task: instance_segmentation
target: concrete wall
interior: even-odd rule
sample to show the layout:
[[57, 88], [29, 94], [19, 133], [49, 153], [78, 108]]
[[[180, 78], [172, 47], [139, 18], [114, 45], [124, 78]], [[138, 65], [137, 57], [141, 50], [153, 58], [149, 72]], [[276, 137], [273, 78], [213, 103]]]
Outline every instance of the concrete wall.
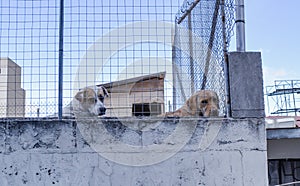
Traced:
[[[173, 118], [162, 121], [155, 119], [98, 119], [93, 118], [74, 121], [4, 121], [0, 122], [0, 185], [106, 185], [121, 186], [131, 185], [185, 185], [189, 186], [196, 185], [225, 185], [229, 186], [254, 185], [267, 185], [266, 150], [264, 119], [205, 119], [201, 120], [189, 119], [179, 119]], [[109, 134], [112, 138], [104, 138]]]
[[229, 64], [229, 79], [230, 93], [231, 115], [233, 117], [244, 117], [248, 118], [255, 117], [265, 117], [264, 105], [263, 86], [262, 63], [261, 56], [261, 52], [229, 52], [228, 56]]

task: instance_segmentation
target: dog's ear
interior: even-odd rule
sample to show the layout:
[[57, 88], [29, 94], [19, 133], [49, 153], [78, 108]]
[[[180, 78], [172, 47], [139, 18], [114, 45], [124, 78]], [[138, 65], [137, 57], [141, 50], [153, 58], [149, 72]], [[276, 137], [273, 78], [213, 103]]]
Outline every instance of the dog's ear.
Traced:
[[81, 91], [77, 92], [77, 94], [75, 96], [75, 100], [76, 98], [79, 102], [83, 102], [83, 91]]
[[102, 86], [101, 87], [102, 89], [105, 97], [109, 97], [109, 94], [106, 88]]
[[191, 96], [186, 102], [186, 104], [189, 109], [190, 114], [195, 115], [197, 111], [197, 96], [195, 95]]

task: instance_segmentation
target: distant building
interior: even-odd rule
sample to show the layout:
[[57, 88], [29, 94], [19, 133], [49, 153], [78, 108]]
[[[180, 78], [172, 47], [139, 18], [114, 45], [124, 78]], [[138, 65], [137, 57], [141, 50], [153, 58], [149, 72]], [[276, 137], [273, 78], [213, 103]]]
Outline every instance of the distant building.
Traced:
[[287, 185], [300, 185], [300, 150], [299, 146], [300, 142], [300, 116], [266, 116], [267, 140], [268, 169], [269, 175], [269, 184], [272, 185], [286, 184]]
[[24, 117], [25, 115], [25, 90], [21, 88], [21, 67], [19, 66], [14, 62], [10, 59], [6, 57], [7, 58], [0, 58], [0, 117]]

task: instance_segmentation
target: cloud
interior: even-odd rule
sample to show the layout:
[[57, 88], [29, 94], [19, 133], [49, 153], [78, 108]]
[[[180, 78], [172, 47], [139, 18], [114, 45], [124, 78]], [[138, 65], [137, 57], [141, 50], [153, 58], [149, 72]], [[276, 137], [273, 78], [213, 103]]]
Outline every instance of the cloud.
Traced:
[[275, 69], [270, 67], [264, 66], [263, 67], [263, 73], [264, 83], [265, 87], [267, 85], [273, 85], [275, 80], [280, 80], [289, 79], [289, 78], [291, 74], [292, 73], [290, 73], [285, 69]]

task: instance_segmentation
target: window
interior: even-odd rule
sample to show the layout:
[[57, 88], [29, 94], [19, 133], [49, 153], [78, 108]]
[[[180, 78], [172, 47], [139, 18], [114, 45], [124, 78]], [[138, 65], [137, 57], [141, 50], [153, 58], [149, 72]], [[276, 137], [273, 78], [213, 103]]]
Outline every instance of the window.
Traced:
[[151, 116], [158, 115], [162, 113], [162, 103], [134, 103], [136, 104], [132, 104], [132, 115], [135, 116]]

